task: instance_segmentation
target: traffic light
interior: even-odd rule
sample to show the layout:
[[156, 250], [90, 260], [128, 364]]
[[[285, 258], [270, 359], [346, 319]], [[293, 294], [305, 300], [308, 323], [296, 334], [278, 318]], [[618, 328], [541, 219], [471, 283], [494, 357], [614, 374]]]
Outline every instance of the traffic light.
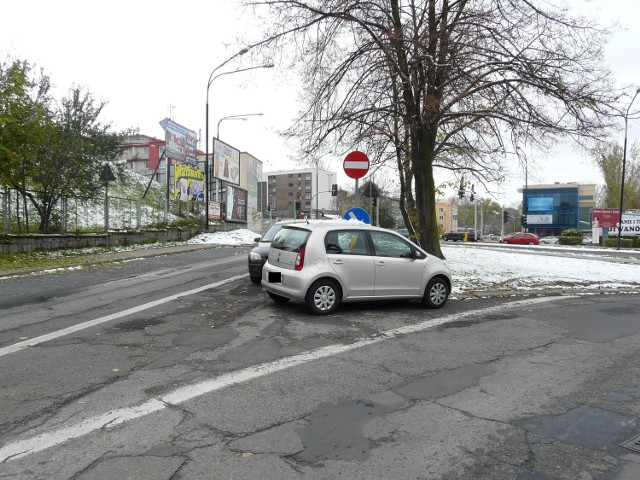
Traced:
[[521, 217], [521, 223], [522, 227], [526, 227], [527, 225], [527, 216], [523, 214]]
[[460, 199], [464, 198], [465, 194], [464, 181], [464, 177], [462, 177], [459, 188], [458, 193], [459, 199]]
[[338, 190], [338, 185], [336, 184], [332, 184], [331, 191], [331, 196], [337, 196]]
[[374, 208], [377, 207], [377, 197], [373, 197], [372, 200], [372, 205]]
[[503, 210], [503, 224], [506, 224], [510, 219], [509, 213], [505, 210], [504, 212]]
[[267, 204], [267, 208], [266, 209], [267, 211], [271, 211], [271, 209], [270, 204]]
[[475, 189], [474, 191], [475, 187], [474, 185], [471, 186], [470, 199], [469, 197], [471, 203], [472, 202], [474, 201]]

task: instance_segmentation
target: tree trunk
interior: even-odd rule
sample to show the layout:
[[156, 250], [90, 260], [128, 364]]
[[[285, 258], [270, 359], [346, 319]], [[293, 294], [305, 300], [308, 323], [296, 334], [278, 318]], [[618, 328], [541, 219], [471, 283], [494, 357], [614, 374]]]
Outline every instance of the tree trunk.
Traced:
[[[414, 149], [415, 153], [413, 160], [417, 209], [419, 213], [419, 230], [420, 242], [423, 248], [429, 253], [440, 258], [445, 259], [440, 247], [439, 234], [435, 204], [436, 193], [435, 182], [433, 174], [433, 159], [435, 146], [435, 142], [428, 140], [412, 142], [418, 146]], [[424, 139], [429, 139], [428, 133], [421, 136]]]

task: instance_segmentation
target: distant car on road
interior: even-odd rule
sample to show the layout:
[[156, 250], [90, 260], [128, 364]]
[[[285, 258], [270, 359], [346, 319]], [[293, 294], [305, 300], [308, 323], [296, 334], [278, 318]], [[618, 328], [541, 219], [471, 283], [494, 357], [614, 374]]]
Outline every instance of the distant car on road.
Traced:
[[408, 229], [404, 228], [400, 228], [402, 229], [398, 229], [397, 231], [406, 238], [408, 238], [410, 237], [410, 233], [409, 233]]
[[559, 240], [557, 236], [546, 236], [540, 238], [540, 243], [543, 244], [558, 244]]
[[467, 240], [475, 242], [479, 239], [476, 238], [476, 233], [474, 229], [459, 228], [455, 230], [448, 232], [443, 235], [443, 241], [465, 241], [465, 234], [468, 234]]
[[524, 232], [519, 232], [502, 237], [498, 242], [508, 244], [531, 245], [539, 245], [540, 239], [536, 234]]

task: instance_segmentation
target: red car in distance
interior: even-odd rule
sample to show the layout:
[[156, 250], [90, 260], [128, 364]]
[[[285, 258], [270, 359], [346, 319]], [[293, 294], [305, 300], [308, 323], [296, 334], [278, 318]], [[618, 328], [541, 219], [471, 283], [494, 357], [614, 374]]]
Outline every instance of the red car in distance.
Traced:
[[500, 238], [499, 243], [511, 244], [528, 245], [539, 245], [540, 241], [540, 237], [536, 234], [523, 232], [511, 234]]

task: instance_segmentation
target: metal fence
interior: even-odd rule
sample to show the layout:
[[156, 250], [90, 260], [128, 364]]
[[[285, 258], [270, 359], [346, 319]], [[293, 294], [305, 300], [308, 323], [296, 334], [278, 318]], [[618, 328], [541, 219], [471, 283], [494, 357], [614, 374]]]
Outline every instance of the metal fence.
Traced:
[[[191, 201], [186, 202], [172, 199], [161, 200], [126, 198], [107, 195], [101, 198], [88, 198], [64, 197], [54, 206], [48, 233], [101, 232], [111, 230], [126, 230], [165, 225], [182, 220], [196, 220], [204, 222], [204, 204]], [[38, 233], [40, 225], [40, 216], [30, 200], [15, 190], [0, 191], [1, 198], [0, 213], [3, 234], [17, 234]]]

